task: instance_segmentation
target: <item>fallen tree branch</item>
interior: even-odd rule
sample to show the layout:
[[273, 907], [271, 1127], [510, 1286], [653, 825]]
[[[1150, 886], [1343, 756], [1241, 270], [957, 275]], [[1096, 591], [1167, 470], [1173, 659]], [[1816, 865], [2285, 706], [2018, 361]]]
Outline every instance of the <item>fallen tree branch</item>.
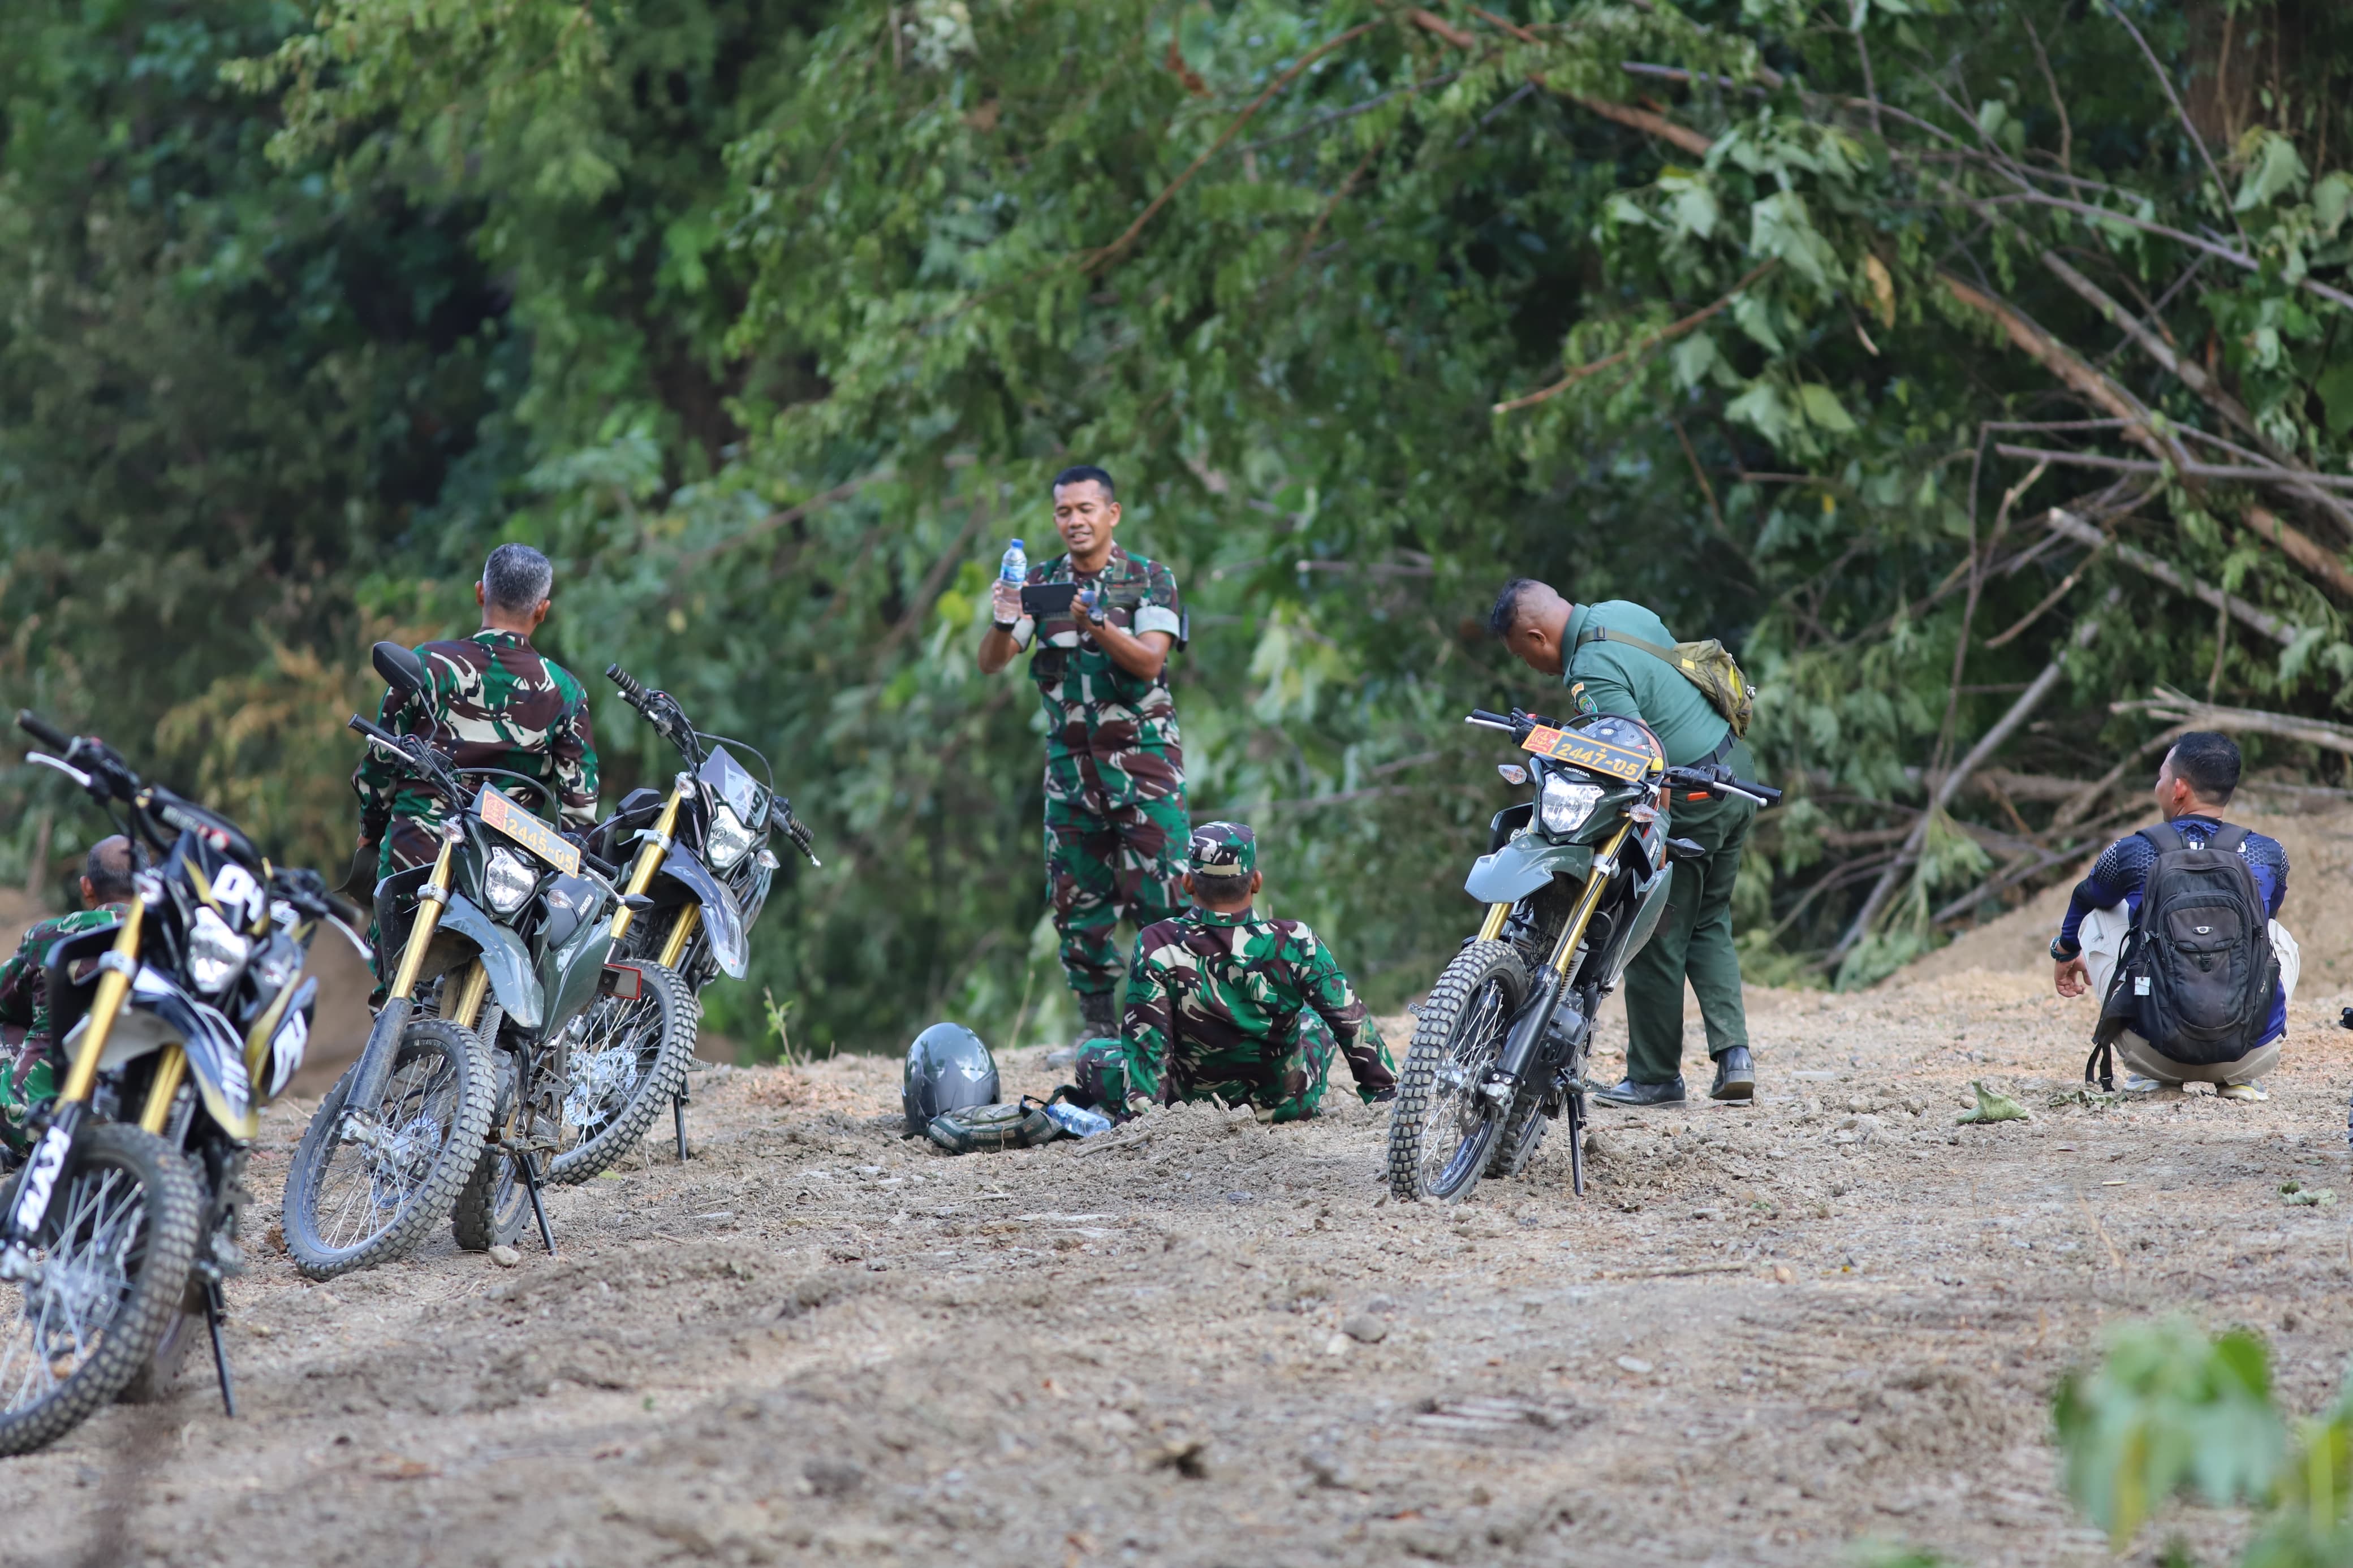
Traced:
[[1580, 381], [1657, 346], [1681, 337], [1730, 306], [1744, 290], [1778, 266], [1778, 260], [1768, 260], [1745, 274], [1723, 298], [1643, 339], [1603, 358], [1574, 369], [1556, 384], [1531, 394], [1493, 405], [1491, 412], [1501, 415], [1548, 400]]
[[2153, 699], [2111, 703], [2112, 712], [2146, 712], [2192, 730], [2265, 733], [2353, 755], [2353, 727], [2288, 714], [2215, 705], [2197, 700], [2179, 691], [2160, 686]]
[[[1995, 450], [2004, 457], [2131, 473], [2155, 473], [2170, 469], [2190, 477], [2224, 480], [2276, 482], [2285, 477], [2278, 468], [2236, 465], [2213, 465], [2189, 461], [2159, 463], [2152, 460], [2116, 458], [2104, 455], [2033, 447], [2008, 443], [1997, 443]], [[2305, 482], [2337, 489], [2353, 489], [2353, 476], [2311, 475]]]
[[2264, 508], [2252, 505], [2245, 513], [2249, 531], [2274, 544], [2286, 555], [2307, 571], [2324, 579], [2327, 585], [2340, 596], [2353, 600], [2353, 573], [2348, 571], [2340, 558]]
[[2177, 726], [2165, 731], [2119, 761], [2105, 773], [2087, 786], [2074, 797], [2063, 803], [2053, 816], [2051, 830], [2057, 831], [2071, 826], [2087, 815], [2105, 793], [2116, 785], [2133, 766], [2166, 751], [2188, 730], [2189, 726]]
[[2046, 517], [2046, 526], [2055, 533], [2092, 545], [2107, 544], [2120, 560], [2148, 575], [2228, 614], [2284, 647], [2293, 643], [2298, 630], [2255, 605], [2204, 582], [2189, 578], [2170, 564], [2107, 534], [2088, 521], [2059, 508], [2052, 508]]

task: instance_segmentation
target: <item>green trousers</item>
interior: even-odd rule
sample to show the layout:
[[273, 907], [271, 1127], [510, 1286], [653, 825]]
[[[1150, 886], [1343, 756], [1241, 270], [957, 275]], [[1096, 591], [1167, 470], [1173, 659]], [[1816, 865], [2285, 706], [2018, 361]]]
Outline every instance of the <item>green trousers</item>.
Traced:
[[[1731, 905], [1746, 837], [1757, 807], [1743, 798], [1687, 800], [1679, 796], [1672, 802], [1670, 834], [1694, 841], [1709, 852], [1703, 858], [1674, 863], [1668, 906], [1649, 942], [1628, 966], [1623, 980], [1629, 1025], [1628, 1077], [1636, 1083], [1653, 1084], [1673, 1080], [1682, 1071], [1685, 979], [1700, 1003], [1711, 1058], [1748, 1044], [1737, 955], [1733, 942]], [[1754, 778], [1754, 760], [1745, 743], [1736, 743], [1725, 763], [1737, 777]]]

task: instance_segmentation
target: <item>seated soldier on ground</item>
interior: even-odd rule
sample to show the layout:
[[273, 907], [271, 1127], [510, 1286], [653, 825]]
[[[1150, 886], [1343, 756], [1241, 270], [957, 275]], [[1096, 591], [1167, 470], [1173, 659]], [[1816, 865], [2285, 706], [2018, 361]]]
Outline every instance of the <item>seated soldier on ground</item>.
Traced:
[[118, 834], [102, 840], [89, 851], [79, 888], [84, 910], [38, 922], [25, 933], [13, 955], [0, 970], [0, 1025], [23, 1028], [21, 1045], [0, 1059], [0, 1140], [20, 1153], [26, 1147], [25, 1121], [30, 1110], [57, 1093], [57, 1067], [47, 1004], [46, 962], [49, 948], [62, 938], [116, 924], [132, 895], [136, 868], [131, 840]]
[[[2242, 758], [2236, 744], [2220, 732], [2189, 732], [2179, 738], [2160, 766], [2155, 792], [2166, 826], [2177, 832], [2183, 845], [2237, 854], [2251, 873], [2277, 968], [2278, 984], [2253, 1005], [2263, 1014], [2260, 1026], [2248, 1030], [2253, 1047], [2233, 1059], [2206, 1063], [2179, 1061], [2158, 1051], [2139, 1033], [2128, 1029], [2117, 1037], [2114, 1049], [2126, 1069], [2126, 1090], [2145, 1093], [2189, 1082], [2212, 1082], [2222, 1098], [2254, 1101], [2267, 1098], [2259, 1083], [2278, 1063], [2301, 961], [2296, 942], [2276, 919], [2286, 891], [2288, 864], [2284, 847], [2267, 836], [2226, 825], [2221, 817], [2239, 782]], [[2111, 845], [2074, 889], [2060, 931], [2051, 945], [2058, 994], [2073, 998], [2089, 988], [2096, 999], [2105, 999], [2122, 943], [2141, 909], [2145, 887], [2171, 836], [2158, 828], [2130, 835]]]
[[1185, 888], [1195, 905], [1182, 915], [1150, 925], [1139, 936], [1122, 1038], [1093, 1038], [1082, 1049], [1077, 1067], [1079, 1088], [1103, 1110], [1121, 1119], [1155, 1104], [1214, 1098], [1229, 1105], [1250, 1105], [1261, 1121], [1288, 1121], [1313, 1116], [1324, 1091], [1335, 1048], [1345, 1058], [1363, 1100], [1369, 1104], [1395, 1097], [1396, 1069], [1366, 1008], [1324, 946], [1303, 921], [1256, 918], [1251, 902], [1262, 885], [1250, 827], [1214, 822], [1192, 831]]

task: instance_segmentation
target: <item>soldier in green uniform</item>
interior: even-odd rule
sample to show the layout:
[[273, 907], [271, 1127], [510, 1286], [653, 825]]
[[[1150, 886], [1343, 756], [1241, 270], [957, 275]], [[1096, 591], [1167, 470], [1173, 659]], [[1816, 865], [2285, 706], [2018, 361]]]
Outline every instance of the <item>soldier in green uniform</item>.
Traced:
[[1048, 889], [1066, 977], [1081, 1005], [1084, 1037], [1115, 1033], [1117, 992], [1125, 968], [1113, 936], [1123, 916], [1141, 929], [1182, 908], [1180, 852], [1189, 829], [1179, 731], [1166, 665], [1183, 626], [1176, 578], [1165, 565], [1125, 552], [1113, 538], [1121, 515], [1110, 475], [1094, 467], [1075, 467], [1058, 474], [1052, 486], [1055, 524], [1068, 552], [1029, 568], [1029, 584], [1076, 584], [1082, 589], [1069, 613], [1037, 624], [1022, 613], [1018, 585], [998, 582], [992, 599], [993, 624], [982, 639], [977, 660], [984, 674], [1001, 672], [1022, 649], [1034, 648], [1029, 671], [1041, 696], [1047, 724], [1044, 835]]
[[[584, 833], [596, 822], [598, 772], [586, 690], [576, 678], [533, 649], [529, 639], [551, 608], [552, 564], [537, 549], [509, 542], [491, 551], [477, 587], [482, 629], [466, 639], [427, 642], [416, 649], [430, 682], [426, 715], [387, 693], [378, 721], [396, 732], [423, 734], [460, 768], [500, 768], [543, 781], [558, 805], [564, 827]], [[353, 777], [362, 803], [360, 852], [375, 858], [377, 878], [434, 860], [442, 805], [436, 796], [370, 749]], [[546, 802], [509, 783], [527, 808], [541, 812]]]
[[0, 1062], [0, 1140], [19, 1155], [26, 1150], [26, 1123], [29, 1110], [56, 1094], [58, 1059], [47, 1003], [46, 962], [49, 948], [62, 938], [118, 924], [133, 892], [136, 863], [131, 840], [118, 834], [102, 840], [88, 852], [79, 887], [84, 909], [37, 923], [24, 933], [12, 957], [0, 969], [0, 1029], [10, 1037], [22, 1030], [21, 1038]]
[[[1745, 1020], [1741, 976], [1731, 928], [1731, 904], [1746, 837], [1757, 806], [1748, 799], [1694, 793], [1672, 802], [1671, 831], [1704, 847], [1704, 858], [1674, 863], [1668, 909], [1647, 945], [1627, 967], [1624, 978], [1629, 1030], [1627, 1079], [1595, 1098], [1628, 1107], [1682, 1103], [1686, 1092], [1682, 1075], [1684, 982], [1698, 998], [1715, 1072], [1710, 1098], [1743, 1101], [1754, 1096], [1755, 1079]], [[1677, 667], [1639, 645], [1670, 650], [1676, 640], [1653, 612], [1628, 601], [1574, 605], [1544, 583], [1514, 577], [1498, 594], [1490, 627], [1526, 665], [1564, 680], [1574, 713], [1611, 713], [1637, 718], [1657, 735], [1672, 766], [1723, 765], [1738, 777], [1754, 777], [1754, 758], [1721, 712]]]
[[1321, 1100], [1335, 1050], [1345, 1060], [1366, 1103], [1392, 1100], [1398, 1084], [1393, 1062], [1368, 1010], [1326, 948], [1303, 921], [1257, 918], [1251, 904], [1264, 879], [1257, 868], [1254, 835], [1248, 826], [1219, 821], [1192, 832], [1185, 888], [1195, 902], [1184, 914], [1146, 928], [1140, 936], [1122, 1037], [1089, 1040], [1077, 1065], [1081, 1094], [1116, 1117], [1152, 1104], [1215, 1098], [1229, 1105], [1250, 1104], [1263, 1121], [1288, 1121], [1312, 1117]]

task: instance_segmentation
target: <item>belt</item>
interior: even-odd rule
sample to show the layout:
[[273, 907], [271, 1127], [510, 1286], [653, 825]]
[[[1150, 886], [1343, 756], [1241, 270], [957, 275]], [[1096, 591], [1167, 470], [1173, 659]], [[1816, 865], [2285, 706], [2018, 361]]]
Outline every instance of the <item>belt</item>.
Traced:
[[1713, 751], [1693, 765], [1699, 766], [1717, 765], [1724, 762], [1736, 742], [1737, 738], [1728, 728], [1725, 736]]

